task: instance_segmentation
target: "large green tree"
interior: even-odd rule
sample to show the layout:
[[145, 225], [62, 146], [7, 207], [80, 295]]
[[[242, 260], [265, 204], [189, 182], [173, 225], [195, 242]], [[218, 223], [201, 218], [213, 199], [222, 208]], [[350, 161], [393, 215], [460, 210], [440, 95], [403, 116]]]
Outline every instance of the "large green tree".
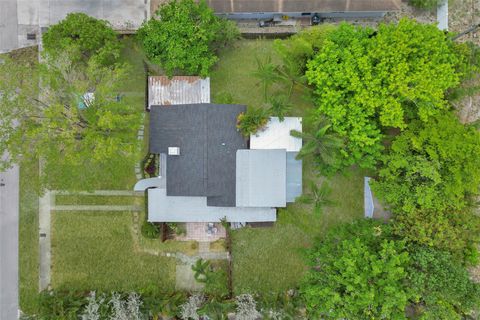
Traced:
[[90, 182], [105, 179], [115, 180], [119, 175], [124, 175], [124, 170], [132, 170], [133, 164], [138, 158], [139, 142], [136, 138], [136, 132], [141, 122], [141, 112], [126, 99], [120, 99], [120, 86], [127, 76], [127, 66], [113, 68], [100, 66], [96, 59], [90, 59], [87, 66], [72, 64], [68, 54], [64, 54], [42, 64], [33, 64], [27, 67], [8, 59], [0, 67], [0, 120], [0, 149], [9, 151], [11, 157], [9, 161], [2, 161], [1, 166], [7, 166], [14, 162], [20, 163], [32, 159], [43, 159], [41, 180], [43, 187], [71, 189], [88, 189], [94, 187]]
[[382, 158], [378, 178], [372, 185], [377, 195], [385, 200], [396, 212], [412, 212], [416, 210], [430, 210], [434, 211], [461, 210], [466, 207], [471, 196], [477, 194], [480, 181], [480, 133], [474, 128], [461, 124], [452, 113], [435, 116], [426, 123], [419, 120], [412, 122], [404, 132], [395, 138], [387, 153]]
[[333, 230], [323, 239], [316, 243], [309, 253], [308, 262], [311, 268], [301, 286], [301, 290], [310, 319], [405, 319], [405, 308], [413, 295], [405, 285], [406, 271], [409, 261], [409, 257], [404, 246], [403, 242], [389, 239], [390, 233], [389, 227], [370, 220], [359, 220], [352, 224], [347, 224]]
[[159, 64], [169, 76], [179, 73], [190, 75], [208, 76], [210, 69], [218, 60], [215, 51], [240, 35], [233, 22], [216, 17], [204, 0], [197, 1], [191, 0], [173, 0], [161, 6], [157, 13], [158, 17], [154, 17], [142, 26], [138, 33], [139, 38], [148, 57], [155, 63]]
[[467, 270], [448, 253], [430, 248], [417, 246], [413, 246], [410, 250], [411, 263], [408, 269], [408, 284], [417, 295], [416, 308], [417, 313], [421, 315], [421, 319], [442, 320], [465, 319], [466, 315], [471, 314], [472, 310], [480, 306], [480, 285], [473, 282]]
[[92, 58], [96, 59], [98, 64], [107, 65], [112, 64], [119, 58], [120, 52], [120, 43], [117, 38], [117, 34], [111, 27], [107, 21], [97, 19], [89, 16], [83, 13], [69, 13], [65, 19], [50, 27], [47, 32], [42, 35], [42, 40], [44, 51], [47, 55], [55, 58], [67, 51], [72, 62], [86, 62]]
[[328, 34], [319, 52], [307, 64], [306, 75], [310, 84], [314, 86], [318, 113], [325, 114], [331, 119], [335, 131], [347, 138], [347, 144], [343, 152], [346, 165], [357, 163], [366, 167], [374, 167], [382, 149], [382, 140], [384, 132], [390, 128], [404, 129], [412, 118], [426, 121], [432, 116], [444, 111], [447, 107], [444, 95], [446, 90], [459, 84], [460, 76], [459, 67], [463, 62], [463, 57], [456, 49], [456, 45], [441, 31], [433, 25], [420, 24], [412, 20], [404, 19], [397, 24], [381, 24], [377, 30], [344, 24]]

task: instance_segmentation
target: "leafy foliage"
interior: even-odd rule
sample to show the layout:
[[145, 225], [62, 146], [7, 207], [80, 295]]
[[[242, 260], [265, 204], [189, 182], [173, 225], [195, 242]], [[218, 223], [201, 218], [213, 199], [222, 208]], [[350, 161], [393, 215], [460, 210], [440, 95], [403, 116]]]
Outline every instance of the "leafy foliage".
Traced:
[[255, 133], [263, 129], [267, 124], [269, 120], [269, 110], [261, 108], [257, 108], [249, 107], [245, 113], [241, 113], [237, 118], [237, 127], [245, 137], [249, 137], [250, 135]]
[[278, 96], [271, 97], [269, 100], [269, 109], [268, 107], [269, 113], [273, 116], [274, 116], [278, 117], [280, 122], [283, 122], [285, 118], [292, 109], [293, 107], [288, 100], [289, 99], [285, 96], [281, 95], [276, 95]]
[[326, 206], [332, 206], [336, 203], [329, 199], [331, 193], [331, 189], [328, 185], [326, 181], [323, 182], [320, 187], [314, 182], [310, 180], [309, 185], [309, 189], [308, 193], [302, 194], [297, 200], [298, 202], [308, 204], [313, 204], [314, 215], [320, 216], [323, 212], [323, 208]]
[[480, 306], [480, 285], [472, 282], [466, 269], [460, 264], [448, 253], [424, 247], [415, 246], [411, 250], [411, 264], [408, 270], [408, 281], [411, 287], [416, 293], [420, 297], [418, 302], [417, 307], [422, 315], [422, 319], [462, 319], [476, 307]]
[[372, 185], [376, 193], [396, 210], [402, 212], [412, 212], [416, 210], [432, 210], [437, 212], [447, 210], [461, 210], [466, 207], [470, 196], [477, 194], [480, 181], [480, 134], [473, 128], [462, 125], [453, 114], [448, 113], [434, 118], [427, 123], [415, 121], [400, 135], [393, 141], [390, 151], [381, 158], [382, 166], [379, 172], [379, 178]]
[[442, 2], [444, 0], [410, 0], [409, 3], [418, 8], [425, 9], [432, 9], [436, 8], [438, 4]]
[[278, 39], [274, 41], [274, 48], [282, 60], [282, 65], [280, 68], [281, 73], [293, 83], [291, 84], [305, 82], [304, 78], [305, 74], [307, 61], [312, 58], [321, 48], [328, 34], [337, 28], [333, 25], [324, 24], [305, 29], [294, 35], [286, 39], [282, 40]]
[[194, 277], [197, 281], [205, 284], [205, 293], [210, 296], [219, 299], [223, 299], [227, 297], [229, 292], [227, 286], [227, 274], [224, 267], [220, 264], [213, 263], [207, 260], [200, 259], [191, 267], [194, 272]]
[[270, 55], [267, 55], [263, 61], [260, 57], [256, 57], [257, 66], [257, 70], [252, 73], [252, 76], [257, 78], [262, 86], [264, 90], [264, 98], [266, 102], [268, 98], [268, 91], [270, 87], [281, 79], [277, 69], [277, 65], [273, 63]]
[[341, 156], [340, 151], [343, 146], [343, 139], [337, 134], [332, 132], [330, 122], [323, 116], [316, 117], [308, 117], [306, 122], [305, 131], [303, 132], [292, 130], [290, 134], [295, 137], [303, 139], [303, 145], [297, 156], [298, 159], [308, 159], [314, 164], [318, 172], [324, 175], [330, 175], [337, 171], [341, 165]]
[[110, 26], [108, 22], [103, 20], [99, 20], [82, 13], [69, 13], [65, 19], [50, 27], [48, 31], [42, 35], [42, 41], [45, 52], [50, 56], [56, 58], [63, 52], [68, 52], [73, 62], [77, 62], [81, 61], [85, 62], [93, 58], [101, 65], [110, 65], [118, 60], [120, 53], [120, 43], [115, 32]]
[[[11, 158], [7, 161], [2, 161], [0, 165], [7, 166], [13, 162], [20, 163], [25, 157], [44, 160], [41, 176], [42, 187], [83, 190], [92, 186], [89, 179], [115, 179], [123, 169], [132, 167], [138, 156], [140, 144], [136, 137], [136, 133], [141, 121], [141, 113], [124, 99], [119, 99], [120, 85], [127, 78], [128, 66], [103, 67], [97, 63], [97, 59], [90, 59], [86, 66], [72, 63], [69, 55], [63, 54], [54, 59], [50, 59], [44, 64], [25, 67], [7, 59], [6, 63], [0, 66], [0, 92], [4, 93], [0, 98], [0, 149], [9, 151]], [[40, 92], [39, 83], [40, 79], [42, 87]], [[91, 96], [86, 96], [89, 91]]]
[[141, 230], [141, 234], [145, 237], [151, 239], [158, 239], [159, 235], [160, 235], [160, 231], [157, 225], [147, 221], [145, 221], [142, 223]]
[[347, 144], [343, 152], [345, 165], [357, 163], [364, 167], [374, 167], [382, 148], [383, 130], [391, 127], [404, 129], [410, 119], [419, 119], [425, 121], [447, 108], [444, 96], [445, 90], [457, 86], [461, 75], [457, 67], [462, 64], [462, 56], [457, 53], [450, 39], [433, 25], [425, 25], [403, 18], [398, 24], [381, 24], [377, 31], [344, 24], [328, 34], [320, 51], [307, 64], [306, 75], [309, 83], [315, 87], [317, 112], [325, 114], [331, 119], [333, 130], [347, 139]]
[[214, 51], [227, 44], [239, 36], [238, 31], [233, 23], [216, 17], [204, 0], [197, 2], [193, 0], [174, 0], [161, 6], [157, 12], [158, 18], [152, 18], [139, 29], [138, 34], [147, 55], [153, 62], [159, 64], [165, 71], [170, 76], [180, 72], [190, 75], [208, 76], [209, 71], [218, 59]]
[[403, 212], [394, 215], [394, 230], [396, 234], [408, 241], [432, 247], [451, 252], [458, 260], [464, 260], [473, 264], [477, 262], [475, 258], [472, 254], [476, 251], [476, 245], [480, 240], [480, 217], [472, 213], [470, 209], [466, 209], [458, 211], [443, 211], [418, 210], [411, 212]]
[[311, 269], [306, 276], [301, 288], [310, 318], [337, 319], [400, 319], [405, 318], [405, 308], [412, 294], [404, 285], [409, 258], [402, 241], [396, 241], [389, 239], [390, 233], [389, 227], [370, 220], [365, 220], [345, 225], [331, 231], [323, 240], [318, 241], [308, 254], [308, 263]]

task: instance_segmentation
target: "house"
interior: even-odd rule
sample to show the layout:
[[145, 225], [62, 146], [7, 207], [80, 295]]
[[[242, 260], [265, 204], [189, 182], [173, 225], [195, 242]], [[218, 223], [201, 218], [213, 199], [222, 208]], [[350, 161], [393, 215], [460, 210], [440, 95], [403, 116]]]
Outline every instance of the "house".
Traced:
[[209, 6], [213, 9], [215, 13], [229, 19], [276, 19], [280, 20], [285, 16], [292, 18], [312, 17], [315, 15], [321, 18], [375, 18], [384, 16], [388, 12], [400, 10], [400, 0], [206, 0]]
[[[200, 92], [209, 86], [209, 80], [205, 79], [208, 84], [189, 87], [190, 95], [200, 98], [195, 102], [173, 104], [169, 99], [168, 104], [149, 105], [150, 115], [149, 147], [152, 154], [158, 155], [158, 176], [138, 181], [134, 191], [146, 191], [148, 199], [148, 221], [153, 222], [194, 222], [198, 223], [217, 222], [224, 218], [230, 222], [276, 222], [276, 209], [294, 201], [302, 193], [302, 162], [295, 158], [302, 145], [301, 139], [290, 136], [290, 130], [302, 130], [301, 118], [289, 117], [282, 121], [275, 117], [271, 118], [264, 130], [246, 139], [242, 136], [237, 127], [237, 117], [246, 110], [246, 106], [205, 103]], [[165, 96], [178, 93], [172, 84], [157, 78], [160, 82], [150, 79], [149, 83]], [[196, 81], [195, 77], [185, 77], [177, 81]]]

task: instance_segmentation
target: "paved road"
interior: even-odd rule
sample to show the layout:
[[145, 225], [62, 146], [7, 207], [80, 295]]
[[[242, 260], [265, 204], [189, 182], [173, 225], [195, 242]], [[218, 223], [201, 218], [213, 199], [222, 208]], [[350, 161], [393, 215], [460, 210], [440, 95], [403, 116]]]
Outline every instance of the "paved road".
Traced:
[[18, 315], [18, 303], [19, 299], [18, 288], [18, 244], [19, 212], [19, 171], [18, 167], [14, 167], [5, 172], [0, 172], [0, 320], [10, 320], [17, 319]]

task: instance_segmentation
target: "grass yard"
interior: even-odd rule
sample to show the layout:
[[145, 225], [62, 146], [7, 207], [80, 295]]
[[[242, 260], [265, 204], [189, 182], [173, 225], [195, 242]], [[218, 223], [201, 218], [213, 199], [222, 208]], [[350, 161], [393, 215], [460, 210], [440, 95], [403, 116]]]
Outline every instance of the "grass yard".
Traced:
[[37, 301], [39, 276], [38, 263], [39, 251], [38, 230], [39, 226], [38, 217], [38, 198], [35, 186], [38, 179], [38, 169], [36, 160], [31, 162], [21, 167], [20, 172], [20, 208], [19, 231], [19, 283], [20, 305], [23, 312], [32, 313], [37, 309]]
[[137, 291], [154, 286], [159, 292], [173, 290], [175, 285], [175, 260], [170, 258], [154, 256], [137, 252], [134, 244], [132, 230], [132, 214], [127, 212], [53, 212], [52, 217], [52, 286], [57, 289], [65, 288], [77, 290], [128, 291]]
[[234, 289], [237, 294], [245, 292], [255, 292], [267, 295], [283, 292], [298, 285], [305, 270], [304, 260], [302, 254], [305, 248], [309, 247], [313, 239], [321, 236], [333, 226], [359, 218], [363, 217], [363, 178], [365, 173], [360, 170], [353, 170], [346, 176], [335, 176], [330, 183], [332, 190], [331, 199], [337, 203], [334, 207], [324, 208], [323, 214], [318, 217], [313, 215], [310, 206], [298, 204], [292, 204], [283, 210], [279, 211], [277, 224], [272, 228], [251, 228], [241, 229], [233, 232]]
[[[273, 48], [273, 41], [265, 39], [257, 39], [255, 40], [239, 40], [229, 47], [220, 52], [218, 61], [211, 74], [211, 94], [213, 103], [218, 98], [219, 94], [228, 93], [232, 95], [234, 103], [244, 104], [253, 107], [261, 107], [264, 103], [264, 91], [262, 86], [258, 79], [251, 74], [257, 70], [257, 57], [263, 61], [269, 56], [271, 57], [273, 62], [279, 62], [279, 57], [275, 55]], [[291, 102], [294, 107], [290, 116], [302, 116], [311, 106], [310, 101], [303, 91], [296, 87], [291, 98]], [[268, 92], [268, 97], [279, 94], [287, 94], [286, 89], [280, 85], [273, 85]]]
[[[365, 174], [362, 170], [352, 169], [344, 175], [339, 175], [332, 178], [330, 182], [332, 189], [331, 199], [338, 203], [334, 207], [326, 208], [321, 216], [313, 216], [311, 207], [298, 204], [289, 205], [287, 209], [280, 210], [275, 227], [258, 229], [244, 228], [233, 232], [234, 289], [237, 294], [245, 292], [255, 292], [267, 295], [282, 292], [298, 285], [305, 270], [302, 254], [302, 250], [310, 245], [314, 238], [320, 236], [336, 224], [349, 221], [363, 216], [363, 178]], [[213, 101], [222, 93], [228, 93], [232, 95], [234, 102], [256, 107], [264, 105], [264, 91], [260, 83], [252, 74], [257, 68], [257, 57], [262, 60], [270, 56], [273, 62], [280, 61], [273, 50], [273, 40], [259, 39], [257, 40], [239, 40], [233, 47], [225, 49], [220, 55], [220, 59], [211, 76], [211, 86]], [[304, 116], [309, 109], [314, 108], [304, 89], [295, 87], [291, 100], [293, 107], [290, 116]], [[311, 170], [308, 163], [304, 163], [304, 183], [311, 178], [320, 183], [321, 178], [316, 177], [316, 173]], [[270, 88], [268, 96], [285, 93], [285, 88], [278, 83]]]

